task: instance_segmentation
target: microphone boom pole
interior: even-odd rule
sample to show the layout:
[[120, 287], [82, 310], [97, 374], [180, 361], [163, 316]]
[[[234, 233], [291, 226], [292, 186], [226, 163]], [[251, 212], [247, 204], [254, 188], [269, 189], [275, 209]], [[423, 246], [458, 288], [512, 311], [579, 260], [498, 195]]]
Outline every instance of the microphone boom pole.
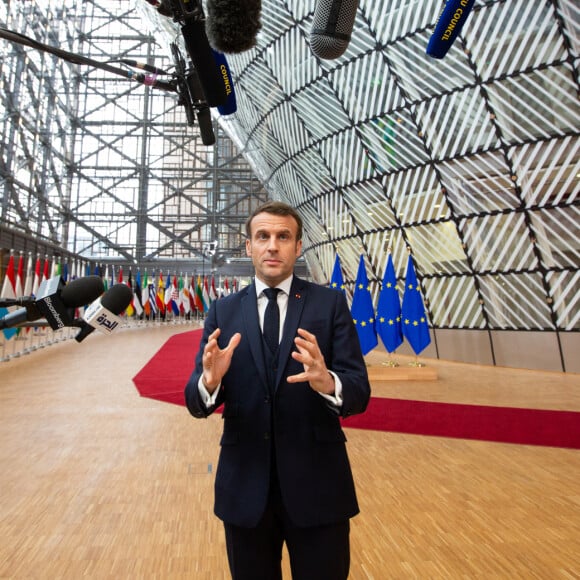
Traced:
[[81, 65], [86, 65], [109, 72], [151, 87], [173, 92], [177, 92], [176, 81], [160, 81], [154, 76], [137, 73], [131, 70], [127, 70], [112, 66], [106, 63], [101, 62], [54, 47], [45, 44], [18, 33], [0, 27], [0, 37], [13, 42], [52, 54], [71, 63]]

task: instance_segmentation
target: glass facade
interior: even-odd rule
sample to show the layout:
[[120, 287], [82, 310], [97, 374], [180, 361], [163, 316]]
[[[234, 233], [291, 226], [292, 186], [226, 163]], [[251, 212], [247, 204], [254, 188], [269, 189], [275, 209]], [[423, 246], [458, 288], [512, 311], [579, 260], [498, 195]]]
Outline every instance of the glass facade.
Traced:
[[313, 55], [307, 42], [316, 2], [293, 1], [282, 3], [271, 0], [263, 3], [263, 29], [253, 50], [229, 57], [241, 106], [236, 118], [220, 120], [239, 141], [273, 197], [289, 201], [302, 211], [308, 223], [304, 255], [315, 280], [328, 282], [337, 251], [352, 289], [359, 257], [363, 253], [376, 300], [390, 248], [399, 279], [404, 277], [408, 251], [412, 252], [433, 327], [462, 329], [579, 330], [580, 247], [578, 197], [580, 179], [578, 82], [580, 10], [574, 1], [477, 1], [459, 37], [443, 60], [430, 58], [424, 53], [442, 4], [426, 0], [396, 1], [361, 0], [348, 50], [337, 60], [320, 60]]

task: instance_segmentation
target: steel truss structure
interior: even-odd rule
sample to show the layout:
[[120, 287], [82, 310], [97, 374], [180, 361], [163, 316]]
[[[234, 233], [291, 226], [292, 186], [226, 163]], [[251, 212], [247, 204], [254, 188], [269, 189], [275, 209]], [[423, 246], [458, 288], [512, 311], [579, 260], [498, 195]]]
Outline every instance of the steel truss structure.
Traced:
[[[218, 252], [214, 255], [213, 266], [244, 256], [244, 222], [251, 208], [268, 197], [266, 192], [241, 153], [216, 123], [216, 144], [209, 147], [202, 144], [197, 126], [188, 127], [184, 109], [178, 102], [177, 95], [147, 87], [90, 66], [71, 64], [49, 53], [0, 39], [2, 66], [0, 81], [0, 156], [1, 220], [4, 233], [8, 229], [17, 246], [18, 231], [37, 241], [37, 248], [57, 248], [99, 263], [113, 261], [168, 270], [195, 269], [203, 263], [206, 244], [217, 241]], [[23, 34], [35, 41], [119, 67], [120, 59], [130, 59], [171, 71], [171, 55], [149, 30], [134, 2], [122, 1], [111, 4], [100, 2], [2, 2], [0, 20], [2, 28]]]

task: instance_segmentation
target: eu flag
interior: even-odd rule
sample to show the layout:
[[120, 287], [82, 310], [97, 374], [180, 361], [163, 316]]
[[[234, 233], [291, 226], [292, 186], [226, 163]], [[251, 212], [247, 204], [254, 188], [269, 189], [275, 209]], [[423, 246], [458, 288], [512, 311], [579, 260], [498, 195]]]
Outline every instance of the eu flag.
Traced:
[[342, 273], [340, 261], [338, 253], [337, 252], [336, 256], [333, 270], [330, 282], [330, 287], [334, 289], [341, 290], [345, 295], [345, 288], [344, 281]]
[[375, 328], [374, 312], [368, 279], [363, 257], [361, 254], [351, 308], [351, 313], [356, 327], [362, 352], [365, 355], [378, 345], [378, 341]]
[[382, 287], [379, 297], [377, 309], [377, 321], [376, 323], [377, 331], [385, 347], [389, 353], [393, 352], [403, 343], [403, 338], [401, 320], [401, 307], [395, 272], [391, 254], [389, 254], [386, 268], [383, 276]]
[[431, 342], [426, 316], [423, 303], [420, 292], [420, 288], [417, 282], [412, 256], [409, 255], [406, 274], [405, 289], [402, 305], [403, 334], [417, 355]]

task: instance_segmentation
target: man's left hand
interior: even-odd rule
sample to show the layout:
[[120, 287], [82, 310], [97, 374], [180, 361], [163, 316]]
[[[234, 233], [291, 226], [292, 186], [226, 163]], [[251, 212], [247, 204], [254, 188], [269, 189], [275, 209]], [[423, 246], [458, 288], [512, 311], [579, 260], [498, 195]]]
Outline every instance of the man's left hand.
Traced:
[[304, 368], [304, 372], [287, 377], [288, 383], [308, 382], [315, 391], [328, 395], [334, 395], [335, 390], [334, 379], [329, 372], [317, 342], [316, 336], [306, 330], [298, 328], [298, 335], [294, 340], [298, 351], [293, 351], [292, 356], [295, 360], [303, 364]]

